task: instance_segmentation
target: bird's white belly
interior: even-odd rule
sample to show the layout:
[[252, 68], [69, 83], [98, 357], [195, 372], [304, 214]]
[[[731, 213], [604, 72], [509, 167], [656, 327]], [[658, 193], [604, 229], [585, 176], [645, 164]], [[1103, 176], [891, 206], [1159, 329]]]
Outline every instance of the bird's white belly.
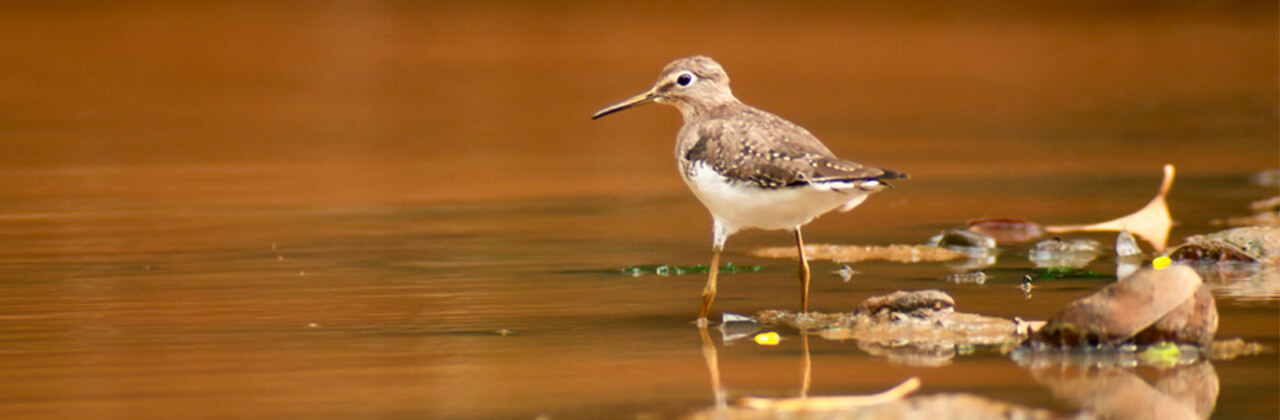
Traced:
[[694, 163], [690, 171], [686, 172], [684, 178], [691, 190], [719, 223], [723, 224], [729, 233], [746, 228], [754, 228], [771, 230], [782, 229], [792, 229], [805, 224], [818, 216], [838, 208], [848, 210], [860, 204], [868, 196], [868, 191], [849, 183], [820, 186], [808, 185], [773, 189], [761, 188], [750, 182], [734, 182], [716, 172], [704, 163]]

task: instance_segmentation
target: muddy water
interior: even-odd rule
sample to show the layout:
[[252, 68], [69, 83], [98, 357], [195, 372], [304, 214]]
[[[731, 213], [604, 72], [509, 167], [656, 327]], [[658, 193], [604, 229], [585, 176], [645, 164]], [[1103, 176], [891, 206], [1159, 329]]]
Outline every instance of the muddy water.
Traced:
[[[741, 396], [836, 395], [877, 391], [919, 375], [923, 393], [961, 392], [1068, 413], [1076, 408], [1002, 355], [982, 351], [931, 367], [871, 355], [850, 342], [809, 341], [810, 383], [805, 388], [801, 339], [785, 330], [777, 347], [714, 337], [718, 390], [693, 321], [703, 276], [624, 276], [617, 269], [638, 264], [700, 264], [709, 257], [709, 218], [679, 182], [670, 154], [678, 113], [653, 106], [590, 122], [591, 111], [646, 88], [665, 61], [692, 53], [712, 54], [728, 68], [740, 98], [806, 125], [841, 155], [914, 175], [849, 214], [826, 216], [805, 230], [810, 243], [919, 243], [939, 230], [977, 216], [1014, 216], [1055, 224], [1101, 221], [1136, 210], [1156, 192], [1161, 164], [1177, 164], [1180, 174], [1169, 198], [1178, 237], [1220, 229], [1212, 220], [1244, 214], [1249, 202], [1277, 193], [1246, 181], [1253, 172], [1280, 166], [1275, 5], [1226, 9], [947, 9], [751, 9], [667, 4], [646, 9], [498, 5], [471, 7], [372, 3], [275, 5], [59, 4], [0, 5], [0, 260], [0, 412], [6, 418], [247, 418], [570, 418], [686, 415]], [[945, 283], [943, 264], [860, 263], [849, 283], [829, 274], [837, 265], [815, 262], [812, 310], [846, 311], [868, 296], [898, 289], [941, 288], [954, 295], [959, 311], [1040, 319], [1111, 279], [1045, 280], [1028, 299], [1016, 286], [1031, 264], [1015, 249], [1001, 257], [985, 285]], [[746, 251], [789, 243], [784, 233], [748, 232], [730, 239], [726, 261], [764, 266], [760, 272], [725, 275], [714, 310], [744, 313], [797, 305], [793, 262], [751, 258]], [[1272, 354], [1211, 363], [1220, 382], [1215, 417], [1270, 417], [1280, 411], [1280, 358]], [[1219, 296], [1221, 335], [1280, 346], [1280, 303], [1270, 297]], [[1104, 258], [1090, 267], [1108, 274], [1115, 264]]]

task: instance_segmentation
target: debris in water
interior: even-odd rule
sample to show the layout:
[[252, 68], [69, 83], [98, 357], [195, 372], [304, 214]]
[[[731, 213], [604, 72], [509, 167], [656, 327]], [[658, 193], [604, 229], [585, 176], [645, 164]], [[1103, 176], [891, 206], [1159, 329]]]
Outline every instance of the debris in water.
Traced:
[[1089, 239], [1079, 239], [1064, 241], [1060, 238], [1055, 237], [1038, 243], [1029, 251], [1028, 258], [1039, 268], [1061, 267], [1082, 268], [1086, 266], [1101, 253], [1099, 242]]
[[722, 338], [724, 342], [729, 342], [753, 336], [761, 329], [761, 325], [752, 318], [747, 316], [725, 312], [722, 316], [722, 323], [718, 328], [721, 332]]
[[1149, 346], [1142, 351], [1138, 353], [1138, 357], [1149, 365], [1170, 367], [1176, 366], [1178, 361], [1182, 358], [1182, 353], [1178, 346], [1169, 342], [1159, 342], [1161, 343]]
[[1000, 243], [1021, 243], [1033, 241], [1044, 235], [1045, 231], [1041, 225], [1024, 219], [1008, 218], [980, 218], [966, 221], [966, 229], [972, 232], [986, 234]]
[[1046, 323], [1046, 321], [1026, 321], [1017, 316], [1012, 319], [1015, 323], [1015, 335], [1022, 337], [1026, 337], [1043, 327]]
[[1228, 340], [1214, 341], [1211, 346], [1210, 355], [1211, 360], [1232, 360], [1240, 357], [1253, 356], [1273, 351], [1265, 345], [1254, 342], [1246, 342], [1239, 338]]
[[839, 277], [845, 282], [849, 282], [852, 278], [853, 275], [859, 272], [853, 269], [847, 264], [842, 264], [841, 268], [833, 273]]
[[756, 323], [755, 320], [747, 316], [738, 314], [730, 313], [722, 313], [722, 324], [747, 323]]
[[1094, 271], [1070, 267], [1047, 267], [1036, 270], [1039, 272], [1034, 278], [1043, 280], [1052, 279], [1079, 278], [1106, 278], [1110, 276]]
[[1267, 199], [1255, 201], [1250, 204], [1250, 210], [1257, 212], [1280, 212], [1280, 196], [1275, 196]]
[[[645, 275], [654, 275], [663, 276], [707, 273], [710, 266], [703, 264], [689, 266], [669, 265], [642, 265], [630, 266], [620, 269], [621, 273], [635, 277], [639, 277]], [[720, 273], [756, 272], [760, 271], [764, 268], [759, 265], [752, 265], [742, 266], [734, 264], [730, 262], [722, 265], [719, 270]]]
[[1160, 188], [1157, 194], [1146, 206], [1134, 213], [1114, 220], [1095, 224], [1083, 225], [1062, 225], [1045, 227], [1045, 231], [1052, 233], [1061, 233], [1081, 231], [1120, 231], [1127, 230], [1147, 241], [1158, 252], [1163, 251], [1166, 245], [1169, 232], [1172, 226], [1172, 221], [1165, 198], [1173, 183], [1175, 171], [1173, 165], [1167, 163], [1164, 167], [1164, 177]]
[[1121, 231], [1117, 237], [1115, 249], [1117, 256], [1116, 278], [1121, 278], [1128, 277], [1142, 265], [1145, 255], [1138, 246], [1135, 239], [1132, 234], [1127, 231]]
[[1118, 235], [1116, 245], [1116, 252], [1119, 257], [1142, 257], [1144, 254], [1138, 246], [1134, 237], [1128, 230], [1122, 230]]
[[779, 344], [781, 340], [780, 335], [776, 332], [768, 332], [766, 333], [761, 333], [754, 336], [754, 340], [758, 345], [767, 346], [775, 346]]
[[[883, 260], [907, 263], [948, 261], [966, 257], [963, 253], [935, 246], [919, 245], [900, 245], [878, 246], [812, 244], [804, 246], [806, 255], [810, 260], [828, 260], [840, 263], [853, 263], [868, 260]], [[796, 247], [778, 247], [757, 249], [749, 253], [753, 256], [767, 258], [797, 258]]]
[[976, 284], [981, 285], [985, 283], [987, 277], [984, 271], [973, 271], [971, 272], [955, 273], [945, 276], [943, 280], [951, 283], [960, 284]]
[[1032, 291], [1034, 287], [1032, 282], [1033, 278], [1029, 275], [1024, 275], [1023, 279], [1021, 283], [1020, 288], [1024, 293], [1024, 298], [1029, 299], [1032, 297]]
[[1273, 187], [1280, 186], [1280, 169], [1272, 169], [1253, 174], [1249, 178], [1250, 182], [1256, 185], [1267, 187]]

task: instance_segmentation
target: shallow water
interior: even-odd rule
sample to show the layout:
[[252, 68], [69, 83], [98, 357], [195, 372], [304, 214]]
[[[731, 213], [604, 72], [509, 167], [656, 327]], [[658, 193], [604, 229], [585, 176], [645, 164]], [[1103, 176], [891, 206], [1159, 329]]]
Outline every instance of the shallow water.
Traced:
[[[875, 392], [919, 375], [923, 393], [964, 392], [1065, 413], [1075, 409], [1006, 357], [986, 350], [938, 366], [915, 366], [869, 354], [852, 343], [809, 338], [810, 383], [804, 388], [802, 339], [787, 330], [777, 347], [713, 337], [720, 389], [715, 391], [699, 331], [692, 326], [704, 275], [627, 277], [622, 266], [707, 263], [710, 218], [680, 183], [670, 156], [678, 113], [655, 105], [589, 122], [591, 111], [648, 87], [665, 61], [694, 52], [712, 54], [727, 67], [739, 97], [807, 126], [840, 155], [913, 174], [849, 214], [828, 215], [805, 228], [809, 243], [914, 244], [967, 219], [988, 216], [1020, 217], [1052, 224], [1102, 221], [1137, 210], [1155, 193], [1164, 162], [1180, 169], [1168, 202], [1177, 224], [1170, 238], [1219, 230], [1212, 220], [1245, 214], [1249, 202], [1277, 194], [1275, 188], [1248, 184], [1249, 174], [1280, 166], [1275, 5], [1229, 10], [988, 10], [949, 16], [906, 10], [734, 10], [722, 16], [558, 5], [454, 7], [375, 3], [262, 7], [247, 3], [187, 6], [145, 3], [133, 6], [1, 6], [0, 38], [0, 205], [0, 413], [5, 417], [524, 418], [679, 417], [743, 396], [837, 395]], [[859, 263], [849, 283], [832, 274], [839, 265], [815, 261], [811, 310], [845, 312], [870, 295], [902, 289], [941, 288], [954, 296], [959, 311], [1040, 320], [1113, 279], [1042, 280], [1029, 299], [1016, 287], [1031, 264], [1016, 246], [1001, 257], [984, 285], [946, 283], [946, 264]], [[784, 232], [747, 232], [731, 237], [724, 260], [765, 269], [723, 276], [714, 312], [746, 313], [798, 305], [793, 261], [750, 258], [749, 250], [791, 243]], [[1214, 417], [1272, 417], [1280, 413], [1280, 355], [1272, 353], [1211, 364], [1221, 384]], [[1280, 348], [1280, 300], [1219, 295], [1220, 338], [1237, 337]], [[1089, 268], [1111, 274], [1115, 262], [1103, 257]], [[1111, 245], [1113, 235], [1084, 235]]]

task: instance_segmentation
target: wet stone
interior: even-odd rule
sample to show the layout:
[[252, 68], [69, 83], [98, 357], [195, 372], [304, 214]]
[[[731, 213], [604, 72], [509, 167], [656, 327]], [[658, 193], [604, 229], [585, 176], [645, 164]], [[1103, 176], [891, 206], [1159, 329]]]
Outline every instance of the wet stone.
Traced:
[[1175, 308], [1150, 327], [1138, 333], [1132, 341], [1138, 343], [1153, 343], [1163, 341], [1182, 343], [1195, 344], [1206, 348], [1212, 344], [1215, 333], [1218, 327], [1218, 314], [1215, 301], [1207, 284], [1201, 284], [1193, 296]]
[[1212, 263], [1219, 262], [1241, 262], [1250, 263], [1257, 262], [1257, 259], [1251, 256], [1235, 245], [1220, 240], [1199, 240], [1194, 243], [1182, 245], [1170, 252], [1168, 257], [1175, 261], [1191, 261]]
[[1038, 242], [1028, 254], [1029, 259], [1038, 267], [1042, 268], [1049, 267], [1063, 267], [1082, 268], [1086, 266], [1100, 254], [1100, 244], [1096, 241], [1089, 239], [1078, 239], [1066, 241], [1056, 238]]
[[934, 289], [915, 291], [898, 291], [888, 295], [876, 296], [867, 299], [859, 306], [859, 313], [878, 314], [885, 311], [902, 313], [920, 317], [927, 317], [939, 312], [952, 311], [954, 306], [954, 300], [944, 292]]
[[953, 229], [938, 234], [929, 239], [929, 245], [947, 248], [964, 253], [968, 255], [981, 255], [993, 252], [997, 245], [996, 239], [985, 233], [966, 230], [957, 230]]
[[1252, 174], [1249, 178], [1249, 182], [1256, 185], [1271, 187], [1280, 186], [1280, 170], [1272, 169]]
[[1272, 265], [1280, 265], [1280, 227], [1241, 227], [1207, 234], [1188, 237], [1184, 244], [1170, 252], [1170, 258], [1175, 259], [1209, 261], [1231, 261], [1260, 262]]
[[1117, 235], [1116, 248], [1116, 252], [1117, 256], [1122, 258], [1129, 257], [1139, 257], [1143, 256], [1143, 253], [1138, 245], [1134, 236], [1129, 231], [1122, 231]]
[[981, 233], [989, 236], [1000, 243], [1023, 243], [1032, 241], [1039, 238], [1045, 234], [1045, 230], [1040, 224], [1023, 219], [1009, 218], [982, 218], [978, 219], [972, 219], [966, 222], [966, 229], [972, 232]]
[[1030, 343], [1061, 347], [1086, 347], [1096, 345], [1149, 344], [1166, 341], [1182, 344], [1208, 345], [1217, 329], [1217, 311], [1212, 298], [1198, 274], [1186, 265], [1174, 265], [1162, 269], [1146, 268], [1103, 288], [1097, 293], [1069, 304], [1031, 337]]

